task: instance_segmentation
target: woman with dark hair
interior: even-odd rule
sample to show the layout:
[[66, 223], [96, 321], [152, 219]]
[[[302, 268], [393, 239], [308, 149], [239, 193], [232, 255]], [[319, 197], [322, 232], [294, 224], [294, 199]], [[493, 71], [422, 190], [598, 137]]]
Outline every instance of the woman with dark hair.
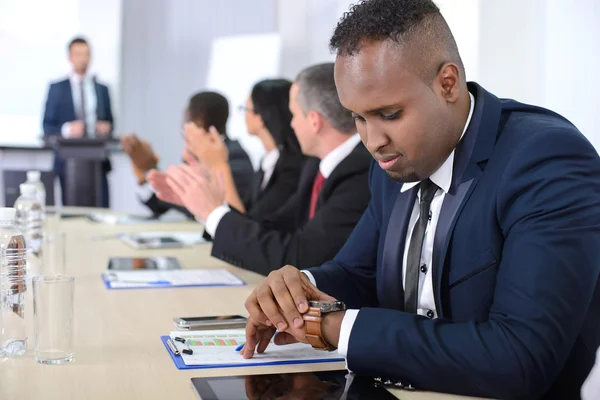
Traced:
[[244, 204], [250, 216], [256, 219], [260, 219], [266, 215], [279, 209], [296, 190], [304, 157], [295, 134], [291, 126], [292, 115], [289, 109], [289, 93], [292, 82], [284, 79], [266, 79], [255, 84], [243, 110], [248, 133], [259, 138], [265, 149], [265, 154], [261, 162], [260, 169], [256, 172], [251, 190], [244, 200]]
[[187, 148], [204, 166], [223, 177], [226, 202], [232, 207], [256, 220], [260, 220], [269, 214], [276, 212], [296, 190], [304, 158], [295, 134], [291, 126], [292, 115], [289, 109], [289, 93], [291, 82], [284, 79], [267, 79], [255, 84], [245, 106], [240, 107], [245, 113], [245, 120], [248, 132], [261, 140], [266, 152], [261, 162], [260, 169], [254, 173], [253, 181], [247, 195], [241, 198], [237, 191], [231, 175], [231, 169], [227, 160], [227, 152], [218, 139], [218, 132], [213, 128], [207, 133], [197, 127], [186, 125]]

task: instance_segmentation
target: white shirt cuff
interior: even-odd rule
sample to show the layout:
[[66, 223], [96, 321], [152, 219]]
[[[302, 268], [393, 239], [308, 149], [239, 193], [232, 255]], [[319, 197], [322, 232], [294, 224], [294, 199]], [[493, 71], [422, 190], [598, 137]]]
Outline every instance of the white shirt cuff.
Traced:
[[67, 122], [63, 124], [61, 128], [61, 135], [65, 138], [69, 138], [71, 133], [71, 123], [69, 122]]
[[139, 199], [144, 203], [148, 202], [152, 197], [154, 195], [154, 191], [152, 187], [148, 183], [144, 183], [142, 186], [138, 185], [136, 188], [136, 193]]
[[341, 325], [340, 331], [340, 335], [338, 345], [338, 353], [345, 358], [347, 358], [348, 349], [350, 336], [353, 326], [358, 314], [359, 310], [355, 309], [349, 309], [351, 310], [346, 310], [346, 312]]
[[582, 400], [596, 400], [600, 399], [600, 348], [597, 352], [596, 362], [587, 379], [583, 385], [581, 391], [581, 396]]
[[[218, 207], [210, 213], [206, 221], [205, 225], [205, 229], [208, 234], [212, 237], [214, 237], [219, 224], [221, 220], [227, 213], [231, 211], [230, 207], [227, 205], [223, 205]], [[201, 222], [203, 221], [198, 221]]]
[[305, 270], [300, 271], [305, 274], [308, 278], [309, 280], [315, 288], [317, 287], [315, 279], [311, 272]]

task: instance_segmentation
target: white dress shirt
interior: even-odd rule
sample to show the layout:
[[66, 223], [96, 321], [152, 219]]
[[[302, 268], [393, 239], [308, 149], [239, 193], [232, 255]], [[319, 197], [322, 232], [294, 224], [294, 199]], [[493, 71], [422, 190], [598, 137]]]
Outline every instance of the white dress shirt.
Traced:
[[[431, 203], [431, 218], [428, 222], [421, 254], [420, 265], [426, 265], [425, 273], [420, 272], [417, 314], [437, 318], [433, 287], [431, 262], [432, 264], [433, 245], [436, 229], [444, 198], [451, 185], [455, 152], [453, 150], [440, 168], [428, 178], [439, 187]], [[358, 314], [359, 310], [347, 310], [342, 322], [338, 347], [338, 353], [346, 358], [348, 349], [349, 340], [352, 328]], [[403, 256], [403, 287], [405, 280], [408, 252], [413, 230], [420, 214], [420, 190], [419, 190], [409, 222]], [[475, 98], [470, 94], [470, 111], [462, 133], [461, 140], [468, 127], [474, 110]], [[420, 182], [412, 182], [402, 185], [401, 192], [405, 192], [417, 186]], [[315, 278], [307, 271], [303, 271], [312, 283], [316, 286]]]
[[274, 172], [275, 168], [280, 156], [280, 151], [276, 148], [265, 154], [261, 162], [261, 169], [263, 172], [263, 179], [259, 188], [263, 191], [268, 184]]
[[[355, 133], [325, 156], [320, 162], [319, 169], [324, 178], [327, 179], [338, 165], [349, 155], [360, 141], [359, 134]], [[226, 205], [221, 205], [210, 213], [205, 224], [205, 230], [209, 235], [214, 236], [221, 220], [231, 209]]]
[[595, 365], [591, 371], [590, 374], [585, 382], [582, 387], [581, 394], [582, 400], [600, 400], [600, 349], [598, 349]]
[[[81, 83], [83, 80], [83, 88], [85, 99], [86, 129], [89, 137], [94, 137], [96, 131], [95, 126], [97, 119], [97, 95], [93, 78], [88, 75], [82, 76], [72, 73], [69, 77], [76, 119], [80, 119], [81, 101]], [[67, 122], [62, 125], [61, 132], [62, 136], [66, 138], [70, 137], [70, 131], [71, 123]]]

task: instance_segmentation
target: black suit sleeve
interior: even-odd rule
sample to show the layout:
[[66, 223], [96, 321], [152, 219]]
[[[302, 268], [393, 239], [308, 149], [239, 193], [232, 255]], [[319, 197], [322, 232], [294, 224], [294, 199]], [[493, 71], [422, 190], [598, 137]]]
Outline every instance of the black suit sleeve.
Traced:
[[171, 209], [175, 209], [183, 213], [187, 218], [194, 219], [194, 216], [185, 208], [180, 206], [165, 202], [161, 200], [154, 194], [149, 200], [143, 203], [152, 211], [154, 217], [158, 218], [159, 217]]
[[287, 264], [302, 268], [318, 265], [334, 257], [348, 237], [367, 206], [370, 196], [367, 186], [367, 171], [340, 182], [327, 201], [318, 209], [314, 218], [298, 229], [284, 230], [284, 226], [292, 223], [294, 211], [299, 205], [299, 198], [295, 195], [274, 218], [268, 221], [258, 222], [236, 212], [228, 212], [219, 223], [213, 243], [212, 255], [235, 265], [264, 275]]
[[45, 109], [43, 119], [43, 128], [44, 136], [52, 135], [56, 135], [61, 133], [62, 125], [58, 118], [59, 99], [58, 98], [56, 85], [52, 84], [49, 88], [45, 106]]

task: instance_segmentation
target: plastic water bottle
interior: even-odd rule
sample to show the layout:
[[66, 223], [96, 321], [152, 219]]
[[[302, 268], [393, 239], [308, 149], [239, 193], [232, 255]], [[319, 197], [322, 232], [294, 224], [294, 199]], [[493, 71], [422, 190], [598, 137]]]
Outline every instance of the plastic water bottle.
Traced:
[[46, 193], [44, 184], [41, 181], [41, 172], [36, 170], [32, 170], [27, 172], [27, 179], [26, 183], [35, 185], [36, 191], [36, 197], [41, 205], [42, 207], [42, 216], [44, 216], [46, 204]]
[[16, 221], [18, 226], [25, 238], [27, 243], [27, 250], [37, 255], [40, 254], [43, 240], [43, 220], [42, 207], [36, 196], [36, 187], [28, 183], [24, 183], [20, 185], [21, 196], [15, 201], [14, 207], [16, 211]]
[[15, 222], [15, 208], [0, 208], [0, 360], [25, 354], [27, 340], [24, 308], [27, 288], [26, 279], [26, 242], [21, 232]]

